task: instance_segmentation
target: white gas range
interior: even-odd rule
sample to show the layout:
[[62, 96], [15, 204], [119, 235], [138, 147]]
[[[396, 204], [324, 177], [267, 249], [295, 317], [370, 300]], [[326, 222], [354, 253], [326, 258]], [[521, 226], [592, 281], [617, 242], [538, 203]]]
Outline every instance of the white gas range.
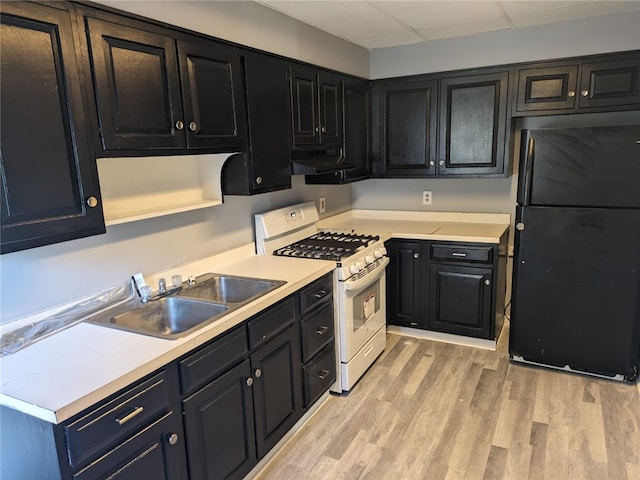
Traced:
[[386, 286], [385, 269], [389, 261], [383, 243], [376, 235], [360, 235], [352, 231], [318, 231], [316, 225], [319, 217], [313, 201], [255, 215], [256, 243], [258, 253], [301, 258], [310, 258], [334, 262], [336, 266], [334, 278], [334, 296], [336, 308], [336, 355], [338, 364], [336, 385], [332, 390], [338, 392], [349, 391], [384, 349], [386, 344]]

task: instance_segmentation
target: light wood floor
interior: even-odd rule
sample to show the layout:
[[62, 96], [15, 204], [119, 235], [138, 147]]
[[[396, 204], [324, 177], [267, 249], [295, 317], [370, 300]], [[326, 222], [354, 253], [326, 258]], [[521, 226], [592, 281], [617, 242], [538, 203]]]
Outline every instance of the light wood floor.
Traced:
[[333, 396], [259, 476], [259, 480], [360, 479], [382, 480], [445, 479], [549, 479], [640, 480], [640, 390], [638, 386], [509, 363], [507, 351], [507, 332], [502, 333], [497, 352], [493, 352], [388, 334], [386, 350], [355, 388], [346, 396]]

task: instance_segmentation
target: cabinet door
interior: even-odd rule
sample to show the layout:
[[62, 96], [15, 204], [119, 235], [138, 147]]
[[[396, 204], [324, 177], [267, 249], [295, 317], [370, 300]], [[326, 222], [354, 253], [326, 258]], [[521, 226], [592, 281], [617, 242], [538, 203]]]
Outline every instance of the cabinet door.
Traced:
[[440, 129], [438, 141], [438, 173], [454, 175], [501, 174], [505, 173], [507, 129], [507, 109], [508, 71], [489, 74], [447, 78], [440, 81]]
[[640, 58], [626, 60], [603, 62], [585, 63], [582, 67], [580, 97], [579, 104], [580, 108], [638, 105], [640, 105]]
[[493, 275], [493, 269], [450, 265], [430, 264], [430, 298], [429, 329], [436, 331], [482, 338], [490, 338], [492, 321], [491, 306]]
[[249, 472], [256, 462], [253, 408], [253, 390], [249, 360], [244, 361], [183, 401], [185, 429], [189, 454], [189, 471], [191, 480], [211, 480], [231, 478], [242, 478]]
[[0, 56], [2, 63], [0, 84], [1, 108], [0, 153], [1, 242], [1, 254], [105, 232], [96, 166], [86, 132], [82, 95], [70, 12], [56, 7], [18, 2], [2, 2]]
[[291, 188], [290, 140], [289, 131], [289, 92], [287, 63], [282, 59], [256, 54], [249, 54], [244, 59], [248, 120], [250, 135], [249, 145], [251, 168], [250, 178], [251, 186], [256, 192], [269, 191]]
[[575, 108], [576, 102], [576, 96], [578, 64], [564, 66], [544, 68], [519, 69], [516, 74], [518, 78], [517, 92], [516, 111], [521, 112], [548, 110], [570, 110]]
[[344, 79], [343, 100], [344, 136], [344, 154], [347, 164], [354, 166], [359, 170], [359, 174], [363, 176], [369, 175], [371, 170], [370, 157], [371, 127], [370, 102], [370, 92], [368, 83]]
[[302, 390], [300, 341], [299, 328], [290, 327], [250, 356], [252, 376], [255, 380], [254, 385], [254, 404], [257, 452], [258, 459], [263, 457], [293, 426], [302, 415]]
[[324, 146], [342, 146], [343, 130], [343, 116], [342, 81], [340, 76], [322, 72], [318, 76], [319, 102], [319, 113], [320, 143]]
[[311, 68], [298, 65], [290, 65], [291, 103], [293, 146], [316, 145], [320, 144], [320, 129], [318, 123], [319, 119], [318, 108], [318, 82], [316, 70]]
[[213, 42], [201, 43], [178, 41], [178, 55], [180, 64], [184, 109], [184, 118], [187, 148], [201, 148], [208, 147], [225, 149], [234, 148], [242, 149], [245, 133], [245, 118], [244, 99], [242, 86], [240, 58], [234, 49], [214, 44]]
[[375, 94], [374, 124], [378, 125], [376, 142], [377, 146], [377, 162], [380, 176], [391, 177], [405, 177], [431, 175], [435, 174], [437, 119], [437, 80], [412, 82], [393, 82], [380, 84]]
[[182, 423], [179, 414], [170, 412], [143, 430], [134, 435], [115, 448], [84, 468], [76, 472], [72, 478], [76, 480], [112, 479], [117, 480], [160, 479], [173, 480], [187, 480], [188, 476], [185, 455], [185, 443], [182, 437]]
[[103, 150], [152, 149], [184, 149], [184, 127], [175, 42], [172, 37], [139, 29], [95, 19], [88, 17], [87, 22], [101, 137]]
[[388, 269], [387, 290], [387, 320], [389, 324], [407, 327], [427, 329], [427, 312], [421, 299], [426, 298], [428, 290], [427, 286], [428, 276], [423, 274], [424, 264], [427, 260], [423, 253], [420, 242], [389, 241], [386, 246], [390, 260]]

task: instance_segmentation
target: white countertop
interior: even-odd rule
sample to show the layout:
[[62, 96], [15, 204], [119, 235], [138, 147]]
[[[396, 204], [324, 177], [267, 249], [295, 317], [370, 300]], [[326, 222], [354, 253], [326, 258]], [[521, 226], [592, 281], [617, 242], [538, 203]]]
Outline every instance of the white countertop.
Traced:
[[429, 212], [353, 210], [320, 221], [320, 227], [335, 230], [354, 230], [359, 233], [366, 233], [379, 235], [383, 241], [393, 238], [488, 243], [499, 243], [501, 237], [510, 226], [510, 214], [461, 213], [453, 212]]
[[[181, 356], [289, 295], [335, 268], [335, 262], [256, 255], [250, 245], [219, 255], [162, 274], [168, 278], [174, 273], [199, 275], [208, 272], [222, 273], [287, 281], [284, 285], [188, 336], [175, 340], [168, 340], [82, 322], [41, 340], [15, 353], [0, 358], [0, 372], [1, 376], [0, 403], [52, 423], [59, 423]], [[147, 282], [157, 281], [155, 277], [147, 277]]]
[[[188, 336], [175, 340], [167, 340], [87, 323], [81, 323], [43, 339], [15, 353], [0, 358], [0, 403], [52, 423], [59, 423], [205, 343], [334, 269], [335, 262], [306, 259], [256, 255], [253, 243], [224, 253], [148, 277], [149, 284], [155, 284], [160, 276], [170, 278], [172, 274], [195, 275], [211, 272], [287, 281], [284, 285]], [[510, 214], [476, 214], [441, 212], [410, 212], [354, 210], [319, 221], [319, 228], [343, 229], [379, 235], [383, 241], [392, 238], [492, 243], [499, 243], [501, 235], [509, 228]], [[63, 309], [58, 307], [26, 319], [24, 323], [38, 320]]]

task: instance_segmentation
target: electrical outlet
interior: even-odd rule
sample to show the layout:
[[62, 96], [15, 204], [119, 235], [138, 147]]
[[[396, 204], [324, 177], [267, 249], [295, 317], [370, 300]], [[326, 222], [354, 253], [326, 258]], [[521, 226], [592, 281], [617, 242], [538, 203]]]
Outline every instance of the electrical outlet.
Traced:
[[319, 197], [319, 213], [324, 213], [326, 210], [326, 201], [325, 197]]
[[422, 200], [423, 205], [431, 205], [432, 203], [432, 191], [423, 191]]

